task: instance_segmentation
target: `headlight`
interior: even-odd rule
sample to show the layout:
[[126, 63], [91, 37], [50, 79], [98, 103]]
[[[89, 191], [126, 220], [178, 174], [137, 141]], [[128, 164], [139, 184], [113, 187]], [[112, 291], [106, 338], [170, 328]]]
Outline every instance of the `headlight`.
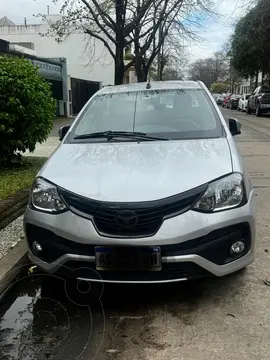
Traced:
[[67, 208], [65, 204], [61, 199], [57, 191], [57, 187], [43, 179], [37, 178], [34, 183], [31, 190], [30, 199], [30, 205], [36, 209], [39, 210], [51, 213], [58, 213], [66, 210]]
[[209, 185], [203, 196], [200, 199], [192, 209], [203, 212], [214, 212], [234, 208], [240, 205], [244, 200], [245, 193], [242, 175], [239, 173], [234, 173], [230, 175], [213, 182], [209, 184]]

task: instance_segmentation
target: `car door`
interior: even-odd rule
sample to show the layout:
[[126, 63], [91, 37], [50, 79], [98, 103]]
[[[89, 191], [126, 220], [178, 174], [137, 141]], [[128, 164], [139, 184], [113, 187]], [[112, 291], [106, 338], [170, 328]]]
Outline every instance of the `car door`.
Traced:
[[253, 109], [257, 108], [256, 107], [256, 102], [260, 88], [261, 87], [257, 87], [252, 94], [249, 100], [250, 107]]
[[238, 108], [241, 109], [242, 109], [244, 103], [245, 97], [245, 95], [242, 95], [239, 100]]
[[254, 99], [254, 108], [256, 108], [257, 100], [261, 92], [261, 87], [260, 85], [257, 89]]
[[241, 106], [242, 104], [241, 108], [243, 111], [246, 107], [247, 103], [247, 96], [248, 95], [244, 94], [241, 101]]

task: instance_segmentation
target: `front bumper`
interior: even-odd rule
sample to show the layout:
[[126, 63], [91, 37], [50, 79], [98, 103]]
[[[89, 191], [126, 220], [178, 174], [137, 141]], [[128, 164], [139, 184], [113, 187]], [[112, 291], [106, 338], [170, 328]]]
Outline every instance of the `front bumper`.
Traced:
[[[29, 247], [29, 259], [46, 272], [70, 277], [83, 280], [124, 283], [151, 283], [174, 282], [210, 275], [223, 276], [236, 271], [250, 264], [254, 258], [255, 224], [254, 218], [253, 191], [248, 202], [245, 206], [230, 210], [212, 214], [204, 214], [193, 211], [189, 211], [178, 216], [165, 220], [158, 232], [153, 236], [145, 238], [112, 238], [99, 235], [96, 231], [91, 221], [69, 212], [57, 215], [52, 215], [38, 212], [27, 208], [24, 220], [25, 232]], [[135, 246], [160, 246], [162, 259], [162, 271], [139, 272], [97, 271], [95, 267], [95, 245], [130, 246], [131, 250]], [[245, 242], [246, 247], [244, 252], [237, 258], [232, 256], [229, 251], [231, 244], [240, 239]], [[39, 254], [33, 250], [32, 243], [36, 240], [42, 245], [43, 251]]]

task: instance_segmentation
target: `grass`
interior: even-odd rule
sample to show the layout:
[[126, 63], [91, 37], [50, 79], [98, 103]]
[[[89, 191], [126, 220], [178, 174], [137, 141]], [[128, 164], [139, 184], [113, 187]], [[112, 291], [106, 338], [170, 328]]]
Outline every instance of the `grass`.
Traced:
[[6, 168], [0, 168], [0, 200], [5, 199], [17, 192], [18, 191], [30, 187], [37, 173], [42, 166], [45, 162], [47, 158], [41, 157], [23, 157], [21, 162], [14, 164], [10, 167]]

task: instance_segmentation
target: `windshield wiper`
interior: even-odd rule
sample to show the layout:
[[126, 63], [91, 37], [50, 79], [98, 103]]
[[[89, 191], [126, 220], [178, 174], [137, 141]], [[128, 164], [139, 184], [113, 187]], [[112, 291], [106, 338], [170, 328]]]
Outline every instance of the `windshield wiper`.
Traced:
[[109, 140], [118, 137], [129, 137], [135, 139], [156, 140], [167, 140], [169, 139], [159, 137], [149, 136], [145, 133], [141, 132], [137, 132], [119, 131], [115, 131], [107, 130], [109, 131], [100, 132], [90, 133], [79, 135], [74, 137], [75, 140], [78, 139], [103, 138], [107, 138], [107, 140]]

